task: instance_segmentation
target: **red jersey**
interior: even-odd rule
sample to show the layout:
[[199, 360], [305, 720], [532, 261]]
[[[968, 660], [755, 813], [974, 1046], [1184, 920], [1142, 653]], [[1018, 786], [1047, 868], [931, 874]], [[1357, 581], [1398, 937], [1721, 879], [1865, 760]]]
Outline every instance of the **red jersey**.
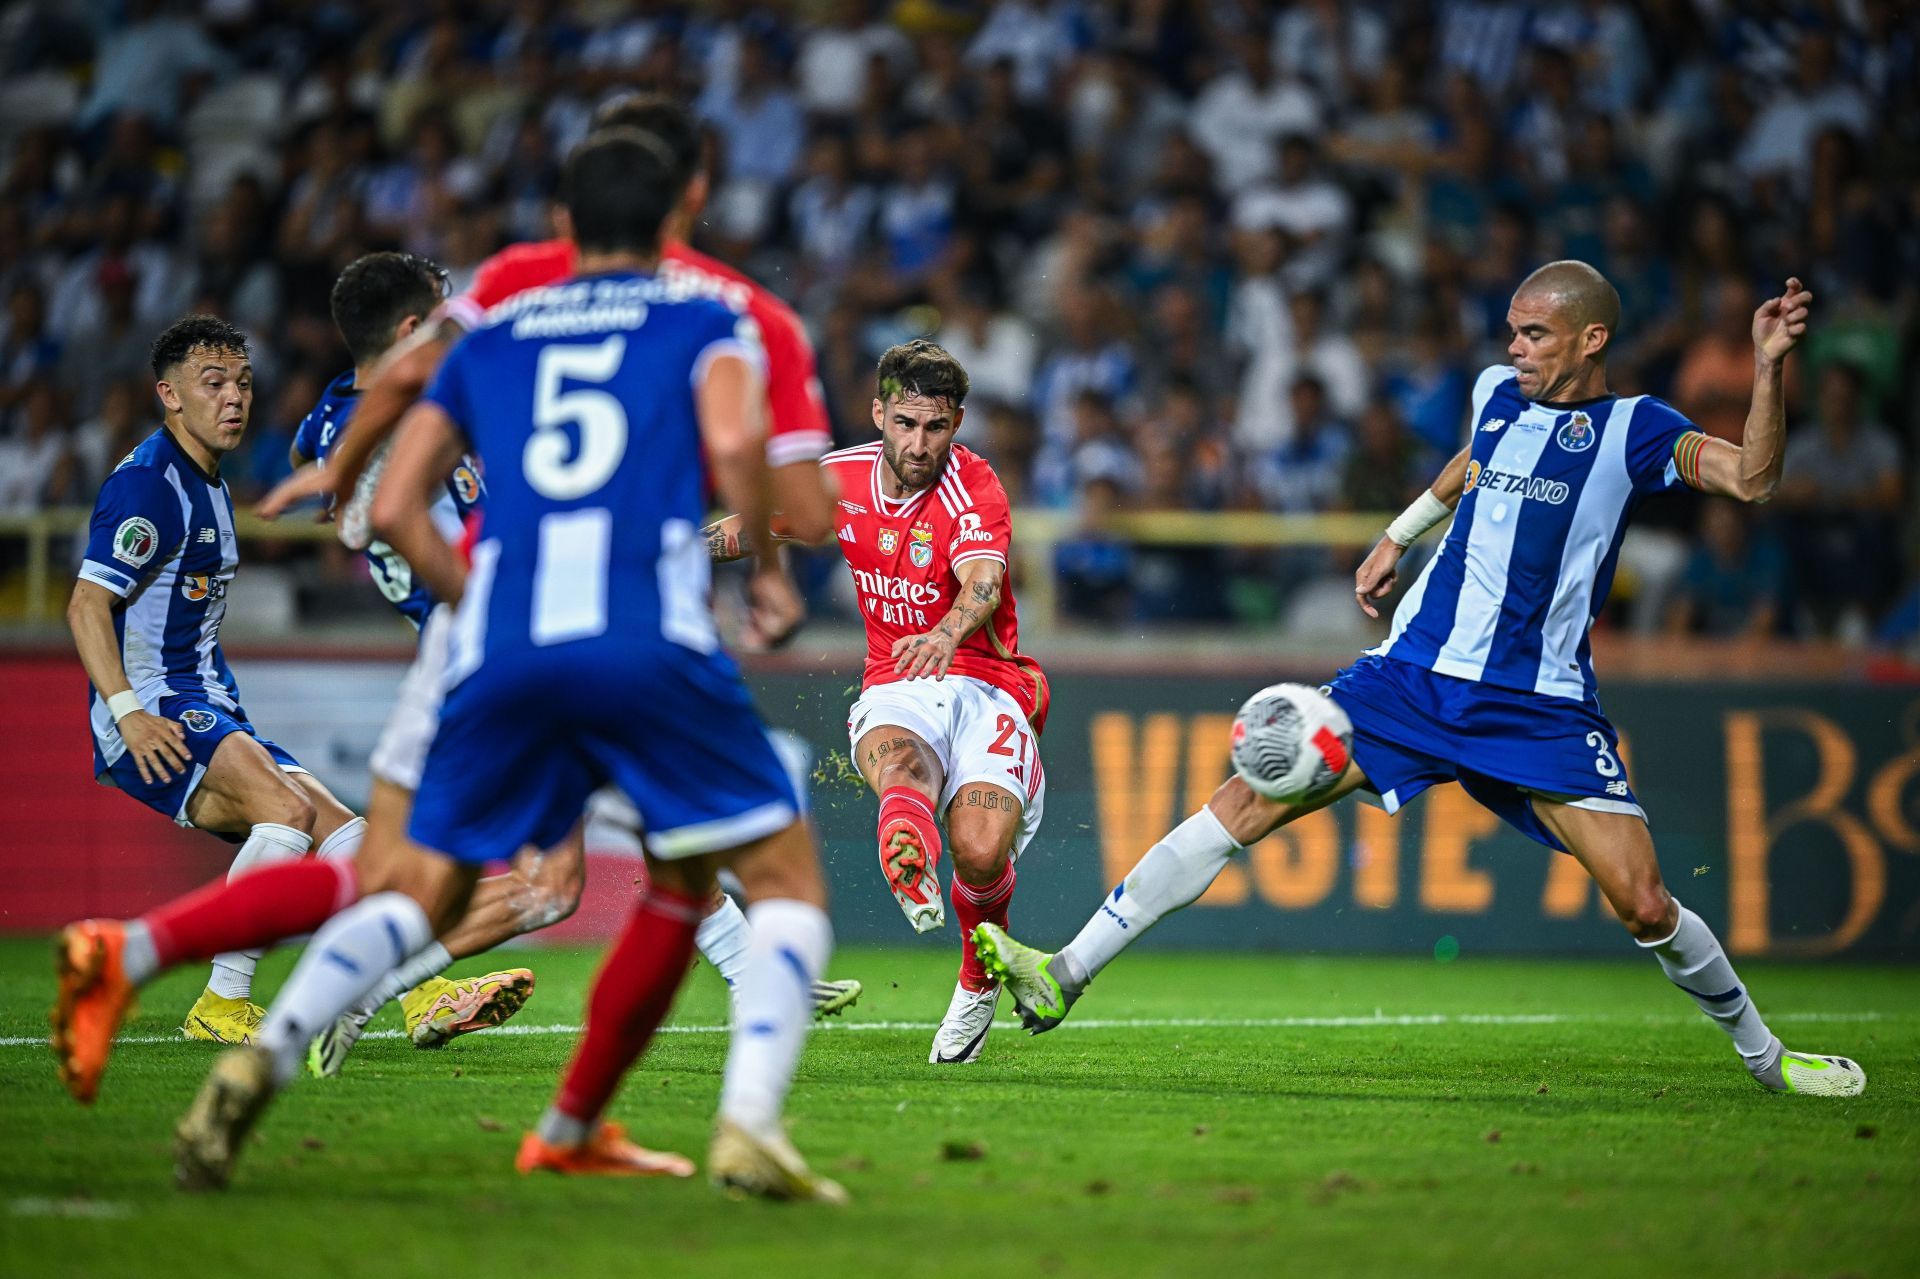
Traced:
[[[1002, 486], [988, 462], [961, 445], [954, 445], [941, 478], [932, 487], [899, 500], [884, 496], [882, 446], [878, 441], [828, 454], [820, 464], [839, 482], [839, 546], [851, 570], [868, 642], [862, 688], [898, 681], [891, 648], [898, 639], [930, 632], [956, 603], [961, 585], [957, 570], [970, 562], [986, 558], [1006, 566], [1011, 538], [1010, 504]], [[1049, 700], [1047, 680], [1036, 662], [1018, 652], [1017, 608], [1010, 582], [1003, 581], [1001, 599], [992, 617], [958, 646], [949, 673], [978, 679], [1012, 695], [1037, 731], [1043, 726]]]
[[[767, 358], [767, 397], [770, 417], [767, 450], [769, 466], [816, 460], [831, 448], [831, 436], [813, 350], [798, 317], [784, 302], [733, 268], [675, 241], [663, 249], [661, 272], [689, 280], [697, 293], [717, 299], [757, 322]], [[511, 245], [482, 262], [466, 292], [444, 304], [446, 314], [469, 330], [477, 328], [487, 310], [526, 290], [557, 283], [574, 274], [578, 253], [573, 241], [562, 239]]]

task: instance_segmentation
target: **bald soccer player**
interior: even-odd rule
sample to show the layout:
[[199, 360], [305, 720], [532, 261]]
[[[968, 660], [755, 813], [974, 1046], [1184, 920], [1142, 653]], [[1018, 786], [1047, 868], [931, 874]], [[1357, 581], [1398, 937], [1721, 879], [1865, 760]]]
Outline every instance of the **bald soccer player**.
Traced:
[[1328, 691], [1353, 723], [1351, 758], [1328, 794], [1299, 805], [1265, 799], [1237, 776], [1146, 854], [1070, 943], [1054, 955], [1023, 945], [989, 923], [976, 929], [977, 948], [989, 971], [1001, 976], [1033, 1034], [1058, 1026], [1095, 975], [1158, 919], [1197, 900], [1233, 855], [1298, 817], [1361, 789], [1395, 812], [1431, 785], [1451, 781], [1527, 836], [1581, 862], [1633, 938], [1731, 1039], [1746, 1070], [1767, 1090], [1830, 1096], [1858, 1095], [1865, 1073], [1847, 1058], [1789, 1052], [1768, 1028], [1707, 924], [1668, 893], [1645, 817], [1628, 779], [1615, 731], [1598, 705], [1587, 630], [1607, 595], [1626, 524], [1640, 499], [1680, 484], [1747, 502], [1768, 501], [1780, 480], [1784, 439], [1783, 364], [1806, 330], [1812, 296], [1795, 278], [1754, 313], [1755, 379], [1742, 445], [1712, 439], [1658, 398], [1609, 394], [1605, 363], [1620, 315], [1618, 294], [1599, 272], [1579, 261], [1542, 266], [1522, 283], [1509, 306], [1511, 363], [1481, 373], [1472, 397], [1471, 443], [1449, 462], [1433, 486], [1391, 524], [1356, 574], [1356, 600], [1368, 615], [1393, 586], [1404, 549], [1450, 515], [1453, 521], [1433, 558], [1398, 607], [1388, 639], [1335, 677]]

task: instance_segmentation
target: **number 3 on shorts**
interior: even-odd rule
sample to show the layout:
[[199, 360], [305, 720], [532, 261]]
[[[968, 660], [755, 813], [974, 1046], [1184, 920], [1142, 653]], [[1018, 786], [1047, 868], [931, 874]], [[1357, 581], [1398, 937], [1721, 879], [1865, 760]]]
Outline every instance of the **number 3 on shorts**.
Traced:
[[[996, 724], [998, 735], [994, 742], [988, 749], [989, 753], [1018, 759], [1010, 770], [1018, 781], [1025, 785], [1030, 738], [1013, 717], [1004, 713], [999, 715]], [[1018, 744], [1017, 751], [1010, 743], [1017, 738]]]
[[1595, 761], [1596, 770], [1602, 777], [1613, 778], [1619, 776], [1621, 770], [1618, 762], [1613, 755], [1604, 735], [1596, 730], [1588, 733], [1585, 738], [1586, 744], [1598, 751], [1598, 757]]

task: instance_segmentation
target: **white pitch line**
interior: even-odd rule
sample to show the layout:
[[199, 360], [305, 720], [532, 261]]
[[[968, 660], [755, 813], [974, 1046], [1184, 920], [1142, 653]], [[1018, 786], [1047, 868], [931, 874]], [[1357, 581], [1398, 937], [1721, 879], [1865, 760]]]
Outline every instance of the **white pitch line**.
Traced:
[[[1683, 1014], [1438, 1014], [1374, 1015], [1255, 1018], [1214, 1018], [1074, 1019], [1063, 1023], [1061, 1028], [1088, 1030], [1172, 1029], [1322, 1029], [1453, 1026], [1542, 1026], [1605, 1023], [1648, 1025], [1690, 1024], [1698, 1018]], [[1859, 1012], [1791, 1012], [1771, 1015], [1769, 1021], [1850, 1023], [1910, 1019], [1920, 1014], [1863, 1011]], [[822, 1022], [816, 1029], [831, 1033], [935, 1030], [939, 1023], [915, 1021], [835, 1021]], [[485, 1031], [490, 1036], [579, 1035], [585, 1027], [573, 1024], [528, 1025], [515, 1023]], [[721, 1024], [663, 1025], [658, 1034], [724, 1034], [729, 1028]], [[115, 1041], [117, 1045], [155, 1045], [187, 1042], [177, 1034], [124, 1036]], [[46, 1047], [46, 1037], [0, 1036], [0, 1047]], [[383, 1030], [365, 1033], [365, 1040], [404, 1039], [404, 1031]], [[1018, 1029], [1017, 1018], [999, 1018], [995, 1026]]]

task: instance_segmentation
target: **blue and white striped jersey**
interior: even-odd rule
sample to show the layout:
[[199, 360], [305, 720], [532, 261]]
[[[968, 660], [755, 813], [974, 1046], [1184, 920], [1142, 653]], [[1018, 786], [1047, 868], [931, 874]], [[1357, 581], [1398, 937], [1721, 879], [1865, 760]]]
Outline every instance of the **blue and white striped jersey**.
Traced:
[[1609, 591], [1626, 525], [1640, 499], [1682, 482], [1672, 457], [1676, 439], [1697, 427], [1656, 397], [1606, 397], [1574, 404], [1533, 403], [1520, 395], [1510, 366], [1493, 366], [1479, 376], [1472, 395], [1472, 441], [1463, 497], [1439, 549], [1397, 609], [1390, 635], [1374, 652], [1449, 676], [1557, 697], [1595, 701], [1588, 629]]
[[[353, 369], [334, 379], [297, 428], [293, 446], [303, 456], [325, 463], [346, 428], [359, 397]], [[375, 540], [365, 551], [373, 581], [386, 599], [417, 628], [422, 627], [436, 602], [425, 586], [415, 581], [409, 564], [383, 542]], [[463, 457], [448, 481], [446, 490], [431, 510], [436, 524], [451, 543], [461, 540], [465, 516], [479, 503], [485, 491], [477, 466], [471, 457]]]
[[736, 354], [765, 369], [755, 323], [696, 293], [682, 277], [613, 273], [522, 292], [498, 306], [450, 352], [423, 398], [444, 408], [488, 471], [484, 522], [456, 623], [449, 687], [484, 664], [569, 645], [562, 660], [578, 664], [595, 652], [628, 663], [635, 644], [664, 640], [707, 655], [719, 648], [709, 607], [709, 557], [698, 529], [707, 509], [707, 475], [694, 395], [712, 358]]
[[[114, 614], [122, 664], [133, 691], [150, 711], [163, 697], [192, 692], [231, 712], [238, 709], [237, 685], [218, 644], [228, 590], [238, 566], [232, 499], [224, 481], [203, 471], [163, 426], [134, 449], [105, 481], [94, 505], [81, 579], [104, 587], [126, 601]], [[90, 687], [91, 723], [97, 747], [106, 765], [116, 761], [125, 748], [104, 699]]]

